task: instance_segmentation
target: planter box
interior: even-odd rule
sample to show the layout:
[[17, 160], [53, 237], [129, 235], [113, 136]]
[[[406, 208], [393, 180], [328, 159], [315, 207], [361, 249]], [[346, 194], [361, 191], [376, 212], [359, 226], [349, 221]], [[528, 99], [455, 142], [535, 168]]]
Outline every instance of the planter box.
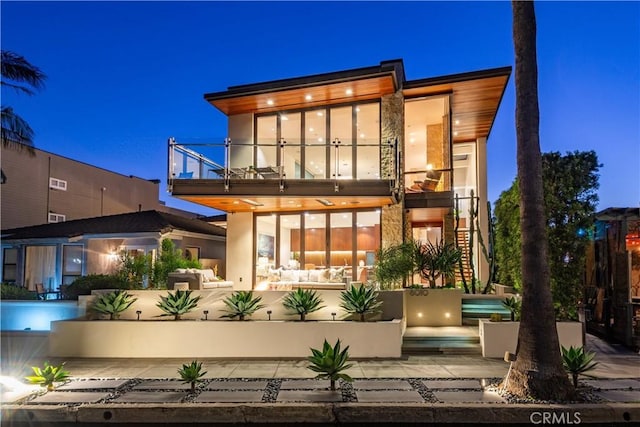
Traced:
[[[493, 322], [482, 319], [479, 322], [479, 334], [483, 357], [503, 358], [507, 351], [515, 353], [520, 322]], [[583, 346], [583, 334], [582, 323], [578, 322], [556, 322], [559, 340], [560, 345], [567, 348], [571, 346], [578, 347]]]
[[344, 346], [350, 345], [349, 355], [354, 358], [397, 358], [401, 357], [402, 333], [402, 320], [371, 322], [341, 321], [251, 321], [147, 320], [136, 321], [130, 320], [73, 320], [52, 322], [49, 344], [49, 356], [64, 358], [72, 357], [181, 358], [304, 358], [310, 355], [310, 347], [321, 348], [325, 337], [332, 345], [339, 338]]

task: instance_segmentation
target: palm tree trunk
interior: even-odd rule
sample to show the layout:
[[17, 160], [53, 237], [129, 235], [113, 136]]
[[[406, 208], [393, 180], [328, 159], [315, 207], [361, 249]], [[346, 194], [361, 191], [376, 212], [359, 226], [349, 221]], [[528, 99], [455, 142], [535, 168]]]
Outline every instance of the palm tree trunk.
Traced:
[[566, 400], [574, 393], [562, 364], [550, 288], [542, 177], [541, 156], [539, 142], [539, 117], [537, 79], [536, 30], [535, 12], [533, 2], [513, 0], [512, 4], [513, 14], [513, 36], [515, 55], [517, 160], [520, 195], [520, 224], [522, 239], [522, 270], [523, 292], [521, 318], [516, 352], [517, 356], [506, 388], [509, 392], [521, 397], [528, 396], [540, 399]]

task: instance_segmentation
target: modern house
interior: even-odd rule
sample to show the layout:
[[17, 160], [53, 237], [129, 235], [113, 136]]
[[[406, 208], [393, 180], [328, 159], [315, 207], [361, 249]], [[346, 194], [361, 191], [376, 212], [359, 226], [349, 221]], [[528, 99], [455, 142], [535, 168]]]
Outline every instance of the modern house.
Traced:
[[[332, 283], [370, 280], [377, 250], [411, 239], [456, 241], [455, 232], [467, 239], [470, 226], [469, 201], [473, 194], [478, 209], [476, 226], [487, 236], [487, 140], [511, 72], [511, 67], [499, 68], [407, 81], [402, 60], [389, 60], [375, 66], [232, 87], [225, 91], [205, 94], [204, 99], [228, 117], [228, 136], [221, 143], [190, 145], [169, 139], [168, 187], [173, 196], [227, 212], [226, 279], [234, 282], [235, 289], [283, 289], [276, 284], [291, 282], [327, 286]], [[473, 250], [477, 277], [485, 280], [489, 270], [477, 247]]]
[[58, 291], [60, 284], [70, 284], [78, 277], [90, 274], [112, 274], [118, 266], [120, 255], [123, 251], [132, 256], [157, 253], [163, 239], [171, 239], [179, 249], [211, 267], [223, 263], [225, 256], [225, 230], [216, 226], [200, 220], [153, 210], [82, 219], [11, 229], [2, 231], [2, 282], [13, 282], [35, 291], [35, 284], [42, 284], [47, 291]]

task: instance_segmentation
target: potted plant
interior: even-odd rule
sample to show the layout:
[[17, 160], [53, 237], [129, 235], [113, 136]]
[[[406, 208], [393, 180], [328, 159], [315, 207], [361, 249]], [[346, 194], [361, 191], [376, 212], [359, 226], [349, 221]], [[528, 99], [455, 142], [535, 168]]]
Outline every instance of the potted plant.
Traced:
[[352, 286], [341, 293], [341, 302], [340, 307], [350, 314], [355, 314], [359, 316], [359, 320], [364, 322], [366, 314], [378, 313], [383, 302], [377, 301], [378, 293], [374, 288], [363, 285], [358, 286]]
[[232, 294], [223, 300], [228, 309], [223, 311], [229, 313], [220, 317], [224, 318], [233, 318], [238, 317], [242, 322], [246, 316], [250, 316], [258, 310], [264, 307], [264, 305], [260, 303], [262, 299], [260, 296], [254, 297], [252, 291], [237, 291]]
[[192, 290], [177, 290], [172, 294], [170, 291], [166, 297], [160, 295], [161, 301], [156, 306], [160, 308], [164, 313], [159, 316], [174, 316], [174, 320], [180, 320], [181, 316], [191, 311], [196, 308], [201, 296], [191, 297]]
[[339, 338], [333, 348], [325, 338], [322, 350], [315, 349], [311, 348], [312, 356], [307, 357], [311, 363], [309, 369], [319, 374], [314, 378], [323, 379], [330, 379], [330, 390], [335, 391], [336, 389], [335, 384], [337, 380], [341, 379], [348, 382], [352, 382], [354, 380], [348, 375], [341, 372], [353, 366], [347, 363], [349, 356], [348, 352], [349, 346], [341, 351], [341, 344]]
[[58, 366], [51, 365], [47, 362], [44, 362], [44, 368], [36, 367], [31, 367], [35, 375], [25, 377], [27, 381], [33, 384], [39, 384], [44, 387], [46, 387], [48, 391], [52, 391], [54, 388], [54, 383], [64, 381], [69, 378], [70, 374], [68, 371], [64, 370], [64, 363]]
[[102, 314], [106, 314], [110, 316], [109, 319], [112, 320], [119, 318], [121, 313], [127, 310], [137, 299], [125, 291], [117, 290], [112, 292], [98, 296], [91, 308], [92, 311]]
[[300, 315], [300, 320], [304, 321], [307, 314], [317, 311], [325, 307], [320, 305], [323, 301], [314, 290], [297, 288], [299, 289], [290, 292], [283, 298], [283, 306], [289, 310], [294, 312]]

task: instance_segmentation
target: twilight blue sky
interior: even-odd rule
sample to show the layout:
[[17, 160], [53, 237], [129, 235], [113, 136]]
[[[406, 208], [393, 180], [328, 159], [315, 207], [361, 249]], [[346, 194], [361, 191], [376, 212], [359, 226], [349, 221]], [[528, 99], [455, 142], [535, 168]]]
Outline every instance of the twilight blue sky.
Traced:
[[[168, 205], [212, 215], [216, 211], [171, 198], [165, 191], [168, 136], [182, 140], [221, 141], [226, 135], [226, 117], [203, 100], [203, 93], [225, 90], [229, 86], [376, 65], [383, 60], [403, 58], [408, 80], [514, 65], [510, 2], [42, 2], [5, 1], [1, 3], [1, 47], [21, 54], [48, 74], [46, 90], [30, 98], [2, 89], [2, 103], [11, 105], [35, 128], [36, 147], [127, 175], [162, 179], [161, 197]], [[542, 151], [596, 150], [602, 166], [599, 209], [614, 206], [638, 206], [640, 199], [640, 2], [541, 2], [537, 3], [539, 84]], [[493, 201], [510, 185], [516, 174], [514, 110], [514, 78], [513, 74], [489, 139], [489, 198]]]

